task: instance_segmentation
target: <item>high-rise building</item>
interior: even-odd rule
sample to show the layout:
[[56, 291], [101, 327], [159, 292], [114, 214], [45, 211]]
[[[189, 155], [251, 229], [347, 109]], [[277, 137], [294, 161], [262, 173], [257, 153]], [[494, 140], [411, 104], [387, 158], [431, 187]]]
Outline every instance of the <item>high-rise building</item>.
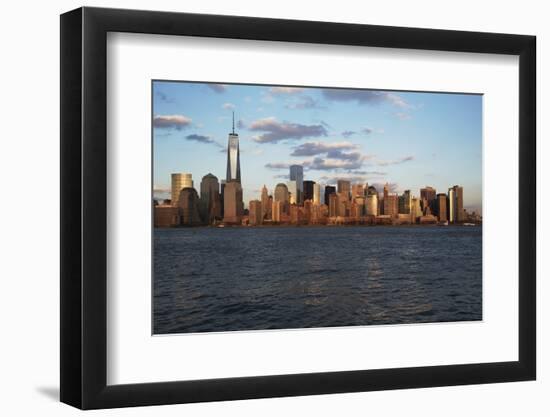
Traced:
[[370, 193], [372, 194], [368, 194], [366, 198], [365, 209], [367, 215], [371, 215], [376, 216], [379, 214], [378, 211], [378, 197], [377, 193]]
[[272, 221], [275, 222], [280, 222], [281, 218], [283, 202], [279, 200], [273, 200], [272, 205]]
[[242, 188], [239, 182], [235, 181], [227, 182], [224, 188], [224, 222], [229, 223], [240, 223], [244, 211], [243, 202], [243, 195]]
[[316, 183], [314, 183], [313, 188], [313, 204], [317, 205], [321, 204], [321, 189], [320, 184]]
[[203, 177], [200, 186], [200, 210], [203, 221], [209, 224], [215, 220], [221, 218], [221, 202], [220, 198], [218, 178], [210, 173]]
[[262, 205], [261, 201], [257, 200], [253, 200], [249, 202], [249, 224], [252, 225], [261, 225], [263, 221], [262, 210]]
[[448, 220], [447, 215], [447, 195], [443, 193], [439, 193], [438, 195], [437, 193], [437, 209], [438, 219], [440, 222], [444, 222]]
[[191, 226], [197, 225], [201, 224], [201, 219], [199, 213], [199, 198], [197, 193], [195, 189], [190, 187], [185, 187], [180, 191], [177, 205], [179, 217], [182, 225]]
[[426, 215], [434, 213], [436, 210], [436, 191], [432, 186], [427, 186], [420, 189], [420, 198], [422, 202], [422, 209]]
[[330, 193], [332, 194], [329, 194], [329, 205], [328, 203], [329, 211], [329, 217], [337, 217], [339, 212], [339, 198], [338, 194], [334, 193]]
[[372, 185], [367, 187], [367, 195], [374, 195], [378, 196], [378, 192], [376, 188]]
[[280, 183], [276, 185], [274, 192], [274, 201], [278, 201], [281, 202], [281, 212], [286, 213], [288, 213], [288, 210], [290, 202], [288, 188], [284, 183]]
[[411, 223], [415, 223], [418, 218], [422, 216], [422, 211], [420, 198], [414, 197], [413, 197], [411, 201]]
[[397, 217], [398, 213], [398, 196], [394, 194], [389, 194], [389, 185], [386, 183], [384, 187], [383, 210], [383, 215], [388, 215], [392, 217]]
[[290, 165], [290, 175], [289, 179], [296, 182], [296, 193], [295, 198], [296, 204], [303, 204], [303, 190], [304, 192], [303, 183], [303, 165]]
[[309, 200], [313, 201], [314, 199], [314, 189], [316, 184], [315, 182], [310, 180], [305, 180], [307, 181], [303, 181], [303, 199], [304, 201]]
[[448, 196], [448, 216], [449, 222], [455, 223], [464, 221], [463, 195], [463, 187], [456, 185], [449, 189]]
[[398, 212], [401, 214], [410, 214], [411, 210], [412, 195], [411, 194], [410, 190], [405, 190], [401, 196], [399, 196], [399, 207]]
[[193, 188], [192, 174], [188, 173], [171, 173], [171, 199], [172, 205], [177, 206], [179, 199], [179, 194], [183, 188]]
[[352, 185], [352, 197], [364, 197], [365, 193], [365, 189], [363, 185], [364, 184], [356, 184]]
[[337, 183], [337, 191], [343, 196], [347, 195], [348, 197], [347, 196], [348, 200], [351, 193], [351, 182], [348, 180], [338, 180]]
[[270, 210], [269, 203], [269, 198], [268, 191], [265, 185], [264, 183], [264, 185], [261, 192], [261, 206], [262, 218], [267, 218], [267, 214]]
[[232, 133], [230, 133], [228, 137], [227, 156], [227, 165], [226, 180], [227, 182], [234, 181], [241, 183], [240, 157], [239, 140], [239, 136], [235, 133], [234, 118], [234, 112], [233, 115], [233, 122]]
[[325, 185], [324, 201], [325, 205], [329, 206], [330, 196], [332, 194], [336, 193], [336, 187], [328, 185], [326, 187]]
[[297, 181], [293, 180], [291, 180], [287, 182], [287, 187], [289, 194], [289, 200], [290, 204], [299, 204], [299, 192], [298, 188]]

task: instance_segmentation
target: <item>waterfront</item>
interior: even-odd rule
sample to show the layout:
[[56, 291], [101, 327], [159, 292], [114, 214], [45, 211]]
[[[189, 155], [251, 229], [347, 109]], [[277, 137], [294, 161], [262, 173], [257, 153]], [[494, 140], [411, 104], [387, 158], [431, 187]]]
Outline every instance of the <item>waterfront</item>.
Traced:
[[249, 228], [183, 228], [154, 230], [154, 276], [153, 325], [155, 334], [244, 330], [279, 329], [384, 324], [393, 324], [482, 320], [482, 227], [450, 226], [446, 227], [428, 226], [370, 227], [348, 226], [343, 227]]

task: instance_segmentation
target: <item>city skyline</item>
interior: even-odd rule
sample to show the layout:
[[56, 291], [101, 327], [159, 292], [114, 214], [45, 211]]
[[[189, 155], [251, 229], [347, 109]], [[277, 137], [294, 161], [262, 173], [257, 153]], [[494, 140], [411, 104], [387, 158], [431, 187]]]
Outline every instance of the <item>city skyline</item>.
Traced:
[[[369, 183], [381, 188], [388, 182], [392, 193], [413, 190], [414, 195], [428, 184], [441, 193], [458, 183], [468, 190], [464, 197], [464, 208], [481, 211], [481, 96], [456, 94], [395, 92], [376, 90], [353, 90], [263, 86], [233, 85], [155, 81], [153, 87], [154, 194], [157, 199], [170, 198], [170, 175], [174, 173], [191, 173], [197, 190], [203, 176], [210, 173], [220, 180], [226, 180], [228, 135], [234, 132], [239, 138], [243, 199], [247, 208], [249, 200], [259, 200], [264, 183], [272, 195], [278, 183], [290, 183], [290, 165], [302, 165], [301, 180], [324, 185], [335, 185], [339, 179], [357, 183]], [[236, 127], [232, 127], [232, 112], [236, 112]], [[298, 186], [299, 194], [303, 194], [303, 181]]]

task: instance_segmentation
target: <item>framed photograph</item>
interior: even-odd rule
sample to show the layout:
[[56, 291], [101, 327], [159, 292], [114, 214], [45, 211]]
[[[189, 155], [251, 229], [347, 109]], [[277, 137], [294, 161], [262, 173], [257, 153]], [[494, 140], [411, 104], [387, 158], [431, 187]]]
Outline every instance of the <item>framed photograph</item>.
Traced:
[[535, 37], [527, 36], [244, 17], [92, 8], [81, 8], [61, 15], [61, 402], [87, 409], [533, 380], [536, 376]]

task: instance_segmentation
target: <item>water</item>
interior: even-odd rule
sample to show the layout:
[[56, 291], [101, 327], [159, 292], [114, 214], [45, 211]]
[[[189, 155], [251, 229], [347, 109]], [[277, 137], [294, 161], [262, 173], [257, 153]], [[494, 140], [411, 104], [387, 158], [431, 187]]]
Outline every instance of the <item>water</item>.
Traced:
[[154, 334], [243, 330], [298, 328], [482, 320], [482, 227], [400, 226], [396, 227], [318, 227], [210, 228], [156, 229], [154, 233]]

